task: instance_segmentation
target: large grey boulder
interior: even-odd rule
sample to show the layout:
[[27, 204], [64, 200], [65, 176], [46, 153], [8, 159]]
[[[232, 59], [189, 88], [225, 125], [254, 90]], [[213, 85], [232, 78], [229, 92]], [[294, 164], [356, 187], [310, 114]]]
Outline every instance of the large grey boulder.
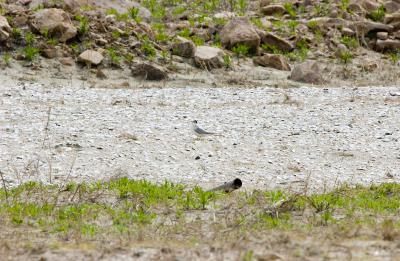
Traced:
[[313, 61], [309, 61], [296, 65], [293, 69], [289, 78], [290, 79], [294, 81], [313, 84], [321, 84], [324, 82], [319, 64], [317, 62]]
[[198, 67], [203, 69], [207, 69], [209, 70], [215, 68], [219, 68], [223, 67], [224, 63], [223, 60], [224, 52], [220, 49], [215, 47], [205, 46], [198, 46], [196, 50], [194, 58], [195, 64]]
[[34, 14], [30, 22], [31, 27], [38, 32], [42, 34], [46, 34], [56, 36], [60, 42], [64, 42], [76, 36], [77, 30], [75, 26], [73, 25], [69, 16], [64, 10], [60, 9], [52, 8], [44, 9], [40, 10]]
[[252, 23], [247, 18], [239, 17], [241, 18], [236, 18], [227, 23], [220, 32], [221, 42], [225, 48], [230, 49], [239, 44], [243, 44], [249, 47], [249, 52], [253, 53], [257, 53], [261, 41], [260, 37]]

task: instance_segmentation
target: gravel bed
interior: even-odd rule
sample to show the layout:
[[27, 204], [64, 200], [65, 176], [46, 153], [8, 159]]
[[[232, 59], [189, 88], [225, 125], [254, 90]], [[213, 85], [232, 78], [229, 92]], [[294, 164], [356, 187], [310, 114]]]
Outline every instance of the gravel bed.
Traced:
[[[237, 178], [242, 178], [245, 188], [304, 187], [321, 189], [343, 183], [362, 184], [399, 181], [400, 175], [400, 132], [400, 87], [326, 88], [305, 87], [288, 89], [268, 88], [205, 88], [201, 87], [134, 89], [97, 89], [24, 83], [0, 86], [0, 168], [8, 185], [15, 185], [28, 180], [40, 180], [46, 182], [57, 182], [101, 180], [123, 175], [133, 178], [161, 182], [165, 180], [209, 187]], [[220, 134], [199, 139], [192, 133], [191, 122], [196, 118], [200, 127]]]

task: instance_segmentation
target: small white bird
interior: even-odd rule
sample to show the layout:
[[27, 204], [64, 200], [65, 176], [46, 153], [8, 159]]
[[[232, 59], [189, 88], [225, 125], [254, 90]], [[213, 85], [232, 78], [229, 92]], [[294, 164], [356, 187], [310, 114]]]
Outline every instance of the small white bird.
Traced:
[[214, 135], [216, 134], [212, 132], [208, 132], [200, 128], [197, 124], [198, 124], [197, 120], [194, 120], [192, 123], [193, 127], [192, 127], [195, 134], [199, 136]]

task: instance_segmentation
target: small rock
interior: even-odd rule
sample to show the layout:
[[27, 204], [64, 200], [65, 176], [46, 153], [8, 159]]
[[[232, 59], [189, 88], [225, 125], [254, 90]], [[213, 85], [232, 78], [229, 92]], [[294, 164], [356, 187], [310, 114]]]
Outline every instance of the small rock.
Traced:
[[274, 68], [280, 70], [289, 71], [291, 70], [290, 66], [286, 60], [284, 56], [275, 54], [265, 54], [262, 56], [256, 57], [253, 59], [254, 63], [261, 66]]
[[345, 36], [350, 36], [348, 37], [355, 36], [356, 33], [354, 31], [347, 27], [344, 27], [342, 30], [342, 34]]
[[267, 31], [263, 37], [262, 37], [261, 41], [262, 43], [270, 45], [275, 46], [280, 50], [286, 52], [292, 51], [294, 48], [293, 44], [286, 40], [279, 37], [272, 33], [268, 32]]
[[203, 69], [207, 69], [209, 70], [215, 68], [219, 68], [223, 67], [224, 63], [223, 60], [224, 52], [220, 49], [215, 47], [203, 46], [198, 46], [196, 50], [194, 58], [195, 64], [198, 67]]
[[96, 51], [92, 50], [87, 50], [85, 51], [79, 55], [78, 60], [79, 61], [88, 64], [97, 65], [101, 63], [104, 58], [102, 54]]
[[260, 8], [261, 8], [265, 6], [269, 5], [274, 1], [272, 0], [260, 0]]
[[217, 19], [230, 19], [235, 17], [237, 15], [233, 12], [226, 11], [222, 12], [214, 14], [214, 16], [213, 17]]
[[267, 15], [281, 15], [287, 12], [286, 11], [286, 10], [282, 5], [276, 4], [272, 5], [270, 5], [262, 7], [261, 10], [262, 14]]
[[105, 79], [108, 78], [104, 72], [104, 71], [98, 68], [96, 72], [96, 77], [101, 79]]
[[49, 47], [41, 49], [41, 52], [44, 57], [47, 58], [51, 59], [56, 57], [58, 56], [57, 49], [53, 47]]
[[107, 40], [103, 38], [96, 39], [96, 44], [103, 46], [107, 45], [108, 43], [108, 41]]
[[196, 46], [192, 41], [187, 39], [183, 37], [177, 36], [172, 46], [172, 52], [175, 56], [176, 55], [183, 57], [190, 58], [194, 57], [195, 52], [196, 50]]
[[319, 64], [316, 62], [312, 61], [308, 61], [297, 65], [293, 68], [293, 69], [289, 78], [294, 81], [313, 84], [321, 84], [324, 82]]
[[249, 53], [258, 53], [258, 49], [260, 44], [260, 37], [255, 29], [254, 25], [250, 22], [248, 18], [236, 18], [227, 23], [220, 32], [221, 42], [225, 48], [230, 49], [239, 44], [243, 44], [249, 46]]
[[168, 78], [168, 75], [166, 69], [158, 65], [151, 63], [138, 63], [140, 64], [136, 64], [131, 67], [132, 75], [135, 77], [139, 77], [144, 79], [145, 80], [163, 80]]
[[64, 65], [67, 66], [73, 66], [75, 63], [74, 59], [70, 57], [62, 57], [64, 58], [59, 58], [59, 62]]
[[384, 6], [387, 14], [389, 14], [397, 12], [400, 10], [400, 2], [392, 1], [387, 1], [383, 3]]
[[0, 15], [0, 41], [4, 41], [8, 39], [12, 30], [6, 18], [5, 17]]
[[388, 38], [388, 32], [378, 32], [377, 34], [377, 38], [381, 40], [387, 40]]
[[376, 49], [380, 51], [387, 50], [396, 50], [400, 48], [400, 42], [399, 40], [395, 40], [391, 39], [383, 40], [378, 39], [376, 42]]
[[126, 133], [121, 133], [118, 137], [118, 138], [126, 140], [134, 140], [134, 141], [138, 140], [137, 136], [133, 134], [129, 133], [128, 133], [124, 132]]
[[42, 34], [47, 33], [45, 34], [53, 35], [57, 36], [59, 41], [64, 42], [76, 36], [77, 30], [75, 26], [73, 25], [69, 16], [64, 10], [53, 8], [48, 9], [43, 9], [36, 12], [33, 16], [30, 22], [31, 27]]

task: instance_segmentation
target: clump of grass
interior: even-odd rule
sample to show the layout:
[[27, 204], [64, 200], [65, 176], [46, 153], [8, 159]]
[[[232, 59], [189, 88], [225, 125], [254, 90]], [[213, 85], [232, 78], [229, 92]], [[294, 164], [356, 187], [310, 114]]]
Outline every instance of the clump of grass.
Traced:
[[297, 13], [294, 6], [293, 7], [293, 3], [289, 2], [285, 2], [287, 3], [283, 3], [285, 4], [283, 5], [288, 14], [293, 18], [295, 18], [297, 15]]
[[374, 21], [378, 22], [382, 22], [385, 17], [385, 13], [386, 11], [384, 6], [382, 5], [375, 10], [368, 14], [367, 13], [367, 17]]
[[225, 68], [227, 69], [231, 69], [232, 67], [232, 60], [230, 55], [226, 54], [223, 57], [223, 63]]
[[7, 66], [9, 67], [11, 64], [11, 55], [9, 53], [5, 53], [2, 57], [3, 63]]
[[38, 48], [31, 46], [27, 46], [23, 48], [22, 51], [25, 59], [29, 61], [33, 61], [38, 57], [39, 53], [40, 52]]
[[129, 17], [134, 20], [138, 23], [142, 22], [141, 21], [141, 19], [139, 15], [139, 8], [133, 7], [131, 8], [129, 8], [128, 11]]
[[12, 28], [11, 35], [14, 39], [18, 40], [22, 38], [22, 33], [21, 29], [17, 28], [13, 27], [15, 28]]
[[89, 21], [87, 17], [83, 16], [78, 14], [79, 15], [75, 15], [74, 19], [79, 22], [78, 31], [78, 32], [80, 35], [84, 35], [88, 33], [89, 31]]
[[143, 36], [141, 40], [141, 50], [145, 56], [146, 56], [152, 59], [153, 58], [156, 56], [156, 50], [153, 44], [149, 39], [147, 36]]
[[340, 42], [344, 44], [347, 48], [352, 49], [357, 48], [359, 44], [357, 39], [355, 37], [343, 36], [342, 38], [341, 36]]
[[236, 55], [238, 57], [244, 57], [248, 55], [249, 53], [250, 47], [248, 45], [244, 44], [239, 44], [235, 45], [232, 49], [232, 50]]
[[122, 59], [120, 55], [118, 55], [117, 50], [116, 52], [115, 48], [111, 47], [107, 49], [107, 53], [112, 65], [116, 66], [120, 66], [121, 59]]
[[350, 51], [346, 50], [348, 51], [344, 51], [339, 54], [339, 57], [341, 61], [345, 64], [347, 64], [351, 63], [351, 62], [354, 57], [353, 55]]
[[391, 61], [393, 64], [397, 64], [400, 59], [400, 50], [396, 50], [394, 51], [393, 51], [389, 53], [389, 57]]

